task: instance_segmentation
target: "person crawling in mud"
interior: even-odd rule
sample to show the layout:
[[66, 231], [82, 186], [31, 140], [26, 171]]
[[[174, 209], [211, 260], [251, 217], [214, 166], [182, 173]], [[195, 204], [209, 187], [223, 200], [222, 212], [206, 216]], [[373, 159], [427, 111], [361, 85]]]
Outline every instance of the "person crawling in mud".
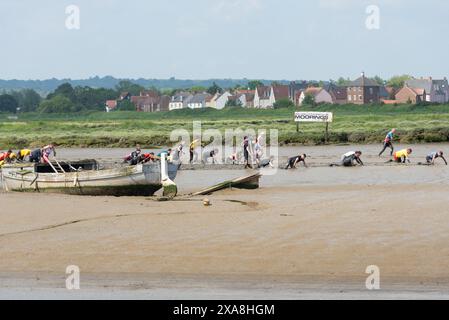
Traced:
[[306, 157], [307, 157], [306, 154], [300, 154], [300, 155], [289, 158], [287, 163], [285, 167], [285, 169], [296, 169], [297, 164], [301, 162], [303, 163], [305, 167], [308, 167], [305, 161]]
[[22, 162], [25, 161], [26, 157], [29, 157], [31, 154], [31, 150], [29, 149], [20, 149], [17, 153], [17, 160], [18, 162]]
[[12, 152], [11, 148], [10, 150], [9, 150], [5, 152], [0, 154], [0, 167], [7, 163], [11, 163], [12, 161], [16, 159], [16, 154]]
[[140, 158], [139, 163], [155, 162], [160, 159], [159, 157], [155, 156], [154, 152], [149, 152], [151, 153], [146, 153], [141, 155]]
[[358, 165], [363, 166], [364, 164], [362, 160], [361, 159], [362, 152], [360, 151], [352, 151], [345, 153], [342, 157], [340, 163], [332, 164], [329, 166], [336, 166], [353, 167]]
[[124, 162], [128, 162], [131, 165], [138, 165], [136, 164], [140, 161], [141, 149], [140, 145], [136, 145], [136, 150], [131, 153], [124, 158]]
[[435, 151], [426, 156], [426, 163], [430, 165], [434, 165], [437, 158], [441, 158], [445, 163], [447, 166], [448, 164], [444, 156], [443, 151]]
[[410, 148], [406, 149], [405, 149], [395, 152], [392, 160], [390, 160], [390, 162], [403, 163], [407, 163], [405, 162], [411, 163], [409, 159], [409, 155], [412, 153], [412, 149]]
[[259, 168], [264, 168], [269, 167], [274, 168], [273, 162], [274, 158], [272, 155], [270, 158], [264, 159], [261, 160], [258, 165]]
[[30, 162], [39, 163], [42, 161], [44, 163], [49, 163], [50, 161], [49, 159], [52, 153], [55, 158], [56, 156], [56, 149], [54, 144], [50, 144], [42, 148], [33, 150], [30, 154], [29, 156], [29, 160]]

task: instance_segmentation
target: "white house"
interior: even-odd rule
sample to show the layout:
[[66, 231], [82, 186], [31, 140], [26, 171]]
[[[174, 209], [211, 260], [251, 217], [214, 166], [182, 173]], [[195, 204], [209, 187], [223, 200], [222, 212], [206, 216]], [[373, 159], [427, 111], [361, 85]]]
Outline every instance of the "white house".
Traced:
[[206, 108], [206, 102], [209, 98], [210, 100], [210, 95], [205, 93], [199, 93], [197, 94], [196, 94], [188, 101], [187, 106], [192, 109]]
[[333, 102], [332, 96], [325, 89], [321, 88], [310, 87], [303, 91], [300, 96], [299, 101], [299, 105], [302, 105], [304, 100], [307, 95], [312, 95], [315, 103], [327, 103], [332, 104]]
[[233, 95], [229, 92], [227, 91], [223, 93], [219, 95], [218, 95], [214, 102], [213, 107], [217, 109], [223, 109], [228, 101], [230, 96], [232, 96]]
[[254, 102], [254, 108], [261, 108], [263, 109], [272, 108], [275, 102], [275, 98], [271, 87], [269, 86], [258, 86], [255, 91]]
[[191, 94], [187, 93], [179, 93], [173, 96], [172, 95], [169, 105], [169, 109], [170, 111], [173, 110], [186, 108], [189, 101], [193, 96]]

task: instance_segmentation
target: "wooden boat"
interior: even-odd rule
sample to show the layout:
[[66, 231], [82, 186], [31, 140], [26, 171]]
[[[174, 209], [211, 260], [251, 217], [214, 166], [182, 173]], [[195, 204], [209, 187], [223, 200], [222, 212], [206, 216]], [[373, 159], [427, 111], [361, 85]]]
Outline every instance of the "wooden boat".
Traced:
[[97, 196], [101, 195], [122, 196], [148, 196], [153, 194], [169, 181], [174, 180], [177, 174], [178, 164], [155, 162], [133, 166], [116, 166], [109, 167], [102, 165], [95, 160], [84, 160], [72, 162], [66, 161], [45, 164], [21, 163], [2, 166], [2, 172], [3, 188], [7, 191], [36, 192], [48, 192], [69, 194]]

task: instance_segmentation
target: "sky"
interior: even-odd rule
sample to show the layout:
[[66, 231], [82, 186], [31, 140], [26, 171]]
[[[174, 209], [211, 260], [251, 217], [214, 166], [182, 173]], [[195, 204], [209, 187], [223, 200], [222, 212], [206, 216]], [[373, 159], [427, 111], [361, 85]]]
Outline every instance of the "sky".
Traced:
[[[385, 78], [400, 74], [440, 77], [449, 76], [449, 0], [214, 0], [19, 0], [0, 0], [0, 79], [35, 79], [64, 78], [81, 79], [96, 76], [112, 76], [122, 78], [194, 79], [233, 78], [292, 80], [326, 80], [342, 77], [357, 78], [363, 70], [368, 76], [378, 75]], [[66, 22], [76, 21], [71, 13], [65, 13], [68, 5], [79, 7], [79, 29], [67, 29]], [[379, 11], [371, 11], [373, 5]]]

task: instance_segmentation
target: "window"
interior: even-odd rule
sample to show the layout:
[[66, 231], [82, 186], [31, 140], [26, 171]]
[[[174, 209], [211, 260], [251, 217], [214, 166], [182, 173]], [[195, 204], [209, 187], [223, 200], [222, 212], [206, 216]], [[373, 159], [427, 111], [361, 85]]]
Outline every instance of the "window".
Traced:
[[352, 96], [350, 94], [348, 97], [348, 101], [352, 101]]
[[370, 95], [373, 95], [373, 88], [371, 88], [369, 89]]
[[362, 95], [359, 95], [359, 100], [363, 100], [363, 99]]

